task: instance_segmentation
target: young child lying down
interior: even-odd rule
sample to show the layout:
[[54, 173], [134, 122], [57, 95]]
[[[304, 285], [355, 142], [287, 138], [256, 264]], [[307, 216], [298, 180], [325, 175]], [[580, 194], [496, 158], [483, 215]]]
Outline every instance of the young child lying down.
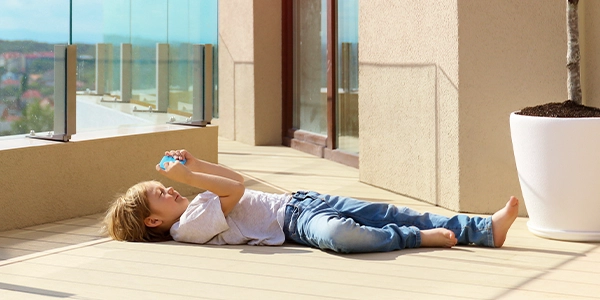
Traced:
[[205, 190], [190, 202], [171, 187], [167, 187], [156, 181], [141, 182], [129, 188], [127, 192], [115, 199], [108, 210], [104, 220], [104, 229], [111, 238], [121, 241], [147, 242], [170, 240], [202, 244], [218, 244], [280, 245], [287, 241], [322, 249], [344, 253], [393, 251], [406, 248], [427, 247], [451, 247], [457, 244], [470, 244], [489, 247], [501, 247], [506, 239], [507, 232], [517, 216], [519, 202], [515, 197], [510, 197], [506, 205], [490, 217], [471, 217], [459, 214], [449, 218], [444, 216], [428, 213], [421, 214], [409, 208], [380, 203], [367, 202], [346, 197], [320, 194], [313, 191], [299, 191], [292, 194], [274, 194], [245, 189], [243, 178], [240, 174], [225, 167], [200, 160], [185, 150], [170, 150], [164, 155], [174, 161], [155, 166], [157, 171], [169, 178]]

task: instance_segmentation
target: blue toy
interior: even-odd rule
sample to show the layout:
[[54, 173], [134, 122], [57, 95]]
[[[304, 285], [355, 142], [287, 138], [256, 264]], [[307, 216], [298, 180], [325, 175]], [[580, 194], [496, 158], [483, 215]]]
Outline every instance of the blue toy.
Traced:
[[[170, 156], [164, 156], [160, 162], [159, 165], [161, 169], [165, 170], [164, 162], [173, 162], [177, 161], [174, 157]], [[184, 164], [186, 163], [186, 159], [178, 161], [182, 164]]]

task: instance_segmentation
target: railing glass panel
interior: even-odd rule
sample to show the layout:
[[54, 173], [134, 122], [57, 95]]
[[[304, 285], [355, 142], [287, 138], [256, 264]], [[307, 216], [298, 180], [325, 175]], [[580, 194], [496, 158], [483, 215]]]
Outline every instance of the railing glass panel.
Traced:
[[155, 110], [166, 111], [166, 107], [163, 106], [167, 91], [163, 90], [164, 86], [168, 86], [168, 76], [165, 69], [168, 65], [168, 42], [167, 38], [168, 34], [168, 1], [159, 1], [131, 0], [131, 33], [132, 55], [132, 102], [138, 102], [142, 104], [144, 108], [151, 107]]
[[13, 136], [27, 134], [32, 130], [36, 132], [52, 131], [54, 126], [54, 107], [55, 101], [64, 101], [64, 99], [55, 99], [54, 93], [55, 71], [55, 60], [54, 45], [59, 44], [66, 45], [69, 41], [69, 0], [31, 0], [29, 1], [4, 1], [0, 10], [0, 136]]
[[[121, 49], [123, 45], [131, 45], [131, 40], [130, 36], [131, 28], [131, 3], [127, 0], [103, 0], [101, 9], [95, 11], [102, 14], [102, 22], [96, 25], [102, 29], [102, 39], [98, 41], [96, 50], [98, 61], [96, 67], [96, 93], [100, 95], [106, 95], [105, 100], [118, 100], [127, 102], [131, 99], [123, 96], [121, 86], [121, 73], [125, 71], [129, 74], [127, 87], [131, 86], [130, 70], [123, 70], [121, 62], [122, 56]], [[130, 95], [130, 90], [124, 94]], [[77, 0], [86, 3], [85, 0]]]
[[190, 38], [191, 43], [204, 44], [208, 44], [212, 45], [212, 105], [213, 109], [212, 114], [214, 117], [218, 117], [219, 108], [218, 101], [218, 17], [218, 0], [208, 0], [200, 1], [188, 0], [191, 17], [189, 18]]
[[85, 92], [90, 95], [96, 88], [96, 44], [103, 42], [103, 24], [104, 18], [102, 1], [96, 1], [76, 0], [72, 2], [72, 14], [71, 18], [72, 26], [71, 42], [77, 45], [77, 63], [76, 90]]
[[192, 115], [193, 109], [193, 66], [194, 62], [190, 32], [190, 19], [189, 0], [170, 0], [168, 3], [168, 18], [169, 70], [168, 76], [169, 86], [169, 109], [175, 111], [179, 114], [188, 117]]
[[[208, 105], [213, 104], [213, 116], [217, 113], [219, 107], [215, 105], [217, 92], [216, 73], [217, 67], [216, 52], [218, 21], [217, 15], [218, 5], [218, 0], [202, 1], [178, 0], [169, 0], [168, 5], [168, 33], [169, 55], [169, 72], [168, 76], [169, 84], [169, 110], [185, 118], [190, 117], [195, 120], [199, 116], [194, 116], [194, 106], [205, 105], [204, 101], [209, 101]], [[194, 49], [199, 45], [208, 45], [213, 46], [205, 48], [212, 52], [207, 55], [213, 54], [212, 64], [207, 64], [203, 57], [199, 57]], [[194, 101], [194, 89], [200, 88], [193, 83], [201, 79], [204, 83], [201, 97], [207, 97], [211, 99], [202, 99]], [[210, 69], [204, 69], [201, 75], [194, 73], [194, 68], [204, 64]], [[177, 117], [177, 122], [181, 118]]]

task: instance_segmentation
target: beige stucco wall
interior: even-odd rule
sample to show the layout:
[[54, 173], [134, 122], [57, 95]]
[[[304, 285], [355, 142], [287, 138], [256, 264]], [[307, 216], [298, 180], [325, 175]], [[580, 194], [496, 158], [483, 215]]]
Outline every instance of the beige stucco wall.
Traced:
[[[511, 194], [521, 196], [513, 155], [508, 122], [510, 113], [523, 107], [553, 101], [564, 101], [566, 97], [566, 68], [565, 4], [563, 0], [506, 0], [490, 1], [456, 0], [415, 2], [416, 1], [361, 1], [359, 17], [360, 61], [360, 178], [365, 182], [459, 211], [489, 213], [501, 207]], [[589, 103], [595, 103], [600, 87], [593, 85], [595, 58], [588, 57], [585, 72], [588, 76], [585, 88]], [[586, 49], [598, 49], [600, 44], [586, 32]], [[600, 8], [586, 0], [585, 14], [591, 16]], [[585, 21], [597, 26], [592, 16]], [[523, 206], [520, 214], [526, 214]]]
[[579, 8], [580, 26], [580, 31], [581, 53], [582, 59], [581, 64], [583, 101], [586, 105], [590, 105], [596, 107], [600, 107], [600, 83], [598, 79], [600, 76], [600, 20], [597, 16], [600, 16], [600, 1], [592, 0], [580, 0]]
[[148, 180], [159, 180], [168, 186], [173, 186], [184, 195], [193, 195], [201, 190], [166, 179], [155, 170], [155, 166], [161, 159], [165, 150], [185, 148], [201, 159], [216, 163], [218, 158], [218, 136], [217, 127], [213, 126], [198, 128], [183, 126], [171, 126], [171, 129], [131, 135], [121, 133], [118, 137], [105, 138], [81, 139], [87, 134], [83, 133], [73, 135], [73, 141], [67, 143], [53, 142], [40, 143], [34, 140], [28, 147], [0, 150], [0, 165], [9, 167], [3, 167], [0, 176], [2, 184], [2, 194], [0, 198], [0, 231], [24, 227], [103, 212], [118, 193], [125, 192], [127, 188], [138, 182]]
[[220, 136], [253, 145], [281, 145], [281, 2], [277, 0], [259, 0], [253, 1], [241, 0], [219, 1], [219, 118], [212, 123], [220, 125]]
[[456, 1], [359, 1], [359, 63], [360, 179], [365, 182], [425, 201], [442, 205], [456, 210], [459, 193], [458, 110], [458, 26]]
[[558, 102], [566, 100], [566, 44], [565, 1], [559, 0], [511, 1], [474, 1], [460, 0], [459, 5], [459, 75], [461, 83], [459, 87], [460, 114], [459, 137], [461, 175], [460, 180], [460, 209], [464, 211], [481, 212], [492, 212], [503, 205], [510, 194], [521, 195], [512, 150], [509, 127], [509, 114], [524, 107], [549, 102]]

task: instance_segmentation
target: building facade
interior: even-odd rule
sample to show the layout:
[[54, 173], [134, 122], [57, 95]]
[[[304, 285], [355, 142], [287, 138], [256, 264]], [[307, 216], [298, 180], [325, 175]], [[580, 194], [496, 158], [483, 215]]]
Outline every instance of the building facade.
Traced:
[[[510, 139], [509, 114], [523, 107], [566, 100], [566, 35], [565, 0], [503, 1], [448, 0], [442, 1], [358, 1], [358, 105], [355, 113], [358, 118], [357, 151], [343, 151], [340, 161], [359, 166], [360, 181], [456, 211], [478, 213], [491, 213], [501, 207], [510, 195], [521, 195]], [[339, 146], [331, 129], [308, 131], [295, 129], [295, 99], [302, 88], [288, 87], [290, 78], [298, 79], [296, 72], [321, 66], [320, 53], [299, 63], [291, 58], [312, 47], [306, 43], [322, 44], [324, 26], [332, 26], [327, 19], [342, 14], [337, 9], [343, 1], [326, 0], [302, 1], [233, 1], [219, 2], [219, 106], [219, 135], [253, 145], [288, 145], [334, 160]], [[600, 3], [581, 0], [579, 6], [584, 104], [600, 107], [600, 87], [593, 83], [598, 76], [598, 25], [593, 18], [600, 10]], [[318, 111], [327, 111], [331, 101], [339, 100], [340, 94], [320, 97]], [[335, 69], [336, 58], [329, 56], [326, 64]], [[322, 94], [327, 94], [327, 80], [321, 82]], [[308, 36], [298, 38], [300, 27]], [[343, 155], [357, 158], [354, 162]], [[521, 216], [527, 214], [522, 206]]]
[[[0, 31], [1, 53], [20, 53], [0, 56], [1, 96], [0, 163], [11, 166], [18, 157], [27, 157], [25, 164], [5, 169], [0, 177], [6, 185], [2, 200], [3, 231], [102, 211], [113, 194], [156, 174], [151, 167], [166, 148], [187, 148], [209, 162], [218, 162], [218, 136], [252, 145], [284, 145], [357, 168], [362, 182], [456, 211], [482, 214], [497, 211], [511, 195], [521, 196], [510, 136], [509, 114], [524, 107], [566, 100], [566, 25], [565, 0], [445, 0], [441, 1], [375, 0], [163, 0], [150, 3], [140, 0], [71, 1], [63, 1], [60, 7], [41, 0], [32, 5], [17, 2], [0, 13], [0, 20], [11, 20], [13, 29]], [[24, 138], [41, 117], [33, 112], [43, 112], [49, 120], [34, 132], [56, 129], [57, 105], [65, 107], [67, 97], [57, 92], [56, 66], [62, 66], [55, 53], [54, 63], [27, 54], [50, 52], [57, 44], [77, 46], [76, 78], [67, 78], [77, 90], [76, 133], [68, 143]], [[583, 0], [579, 2], [583, 104], [600, 107], [599, 67], [600, 27], [593, 17], [600, 14], [600, 1]], [[168, 123], [181, 122], [212, 121], [207, 127], [185, 127]], [[29, 64], [22, 60], [20, 69], [11, 57], [30, 57]], [[42, 100], [24, 101], [37, 90]], [[34, 20], [54, 18], [54, 22], [40, 23]], [[526, 215], [524, 204], [519, 214]]]

